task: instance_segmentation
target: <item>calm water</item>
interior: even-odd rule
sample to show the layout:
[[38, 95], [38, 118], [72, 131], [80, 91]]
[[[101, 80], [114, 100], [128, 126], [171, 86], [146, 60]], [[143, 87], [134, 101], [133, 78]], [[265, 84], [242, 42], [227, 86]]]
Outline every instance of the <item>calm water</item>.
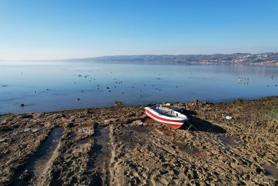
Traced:
[[[46, 111], [53, 111], [78, 108], [109, 106], [113, 104], [115, 100], [119, 100], [127, 104], [146, 104], [167, 101], [187, 101], [195, 99], [214, 101], [227, 101], [237, 98], [256, 98], [264, 96], [278, 95], [278, 67], [263, 67], [212, 65], [151, 65], [129, 64], [106, 64], [78, 62], [64, 62], [34, 63], [20, 62], [16, 63], [0, 62], [0, 114], [11, 112], [16, 113]], [[21, 104], [26, 105], [21, 108]]]

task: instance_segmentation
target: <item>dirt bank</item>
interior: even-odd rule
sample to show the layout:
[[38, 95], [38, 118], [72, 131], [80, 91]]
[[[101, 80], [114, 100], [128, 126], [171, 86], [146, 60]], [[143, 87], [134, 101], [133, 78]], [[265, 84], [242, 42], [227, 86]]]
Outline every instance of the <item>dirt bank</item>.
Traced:
[[196, 101], [188, 103], [177, 103], [172, 106], [187, 114], [193, 126], [186, 125], [183, 129], [175, 130], [155, 122], [144, 115], [142, 106], [76, 110], [51, 113], [39, 113], [15, 115], [11, 114], [0, 116], [0, 185], [53, 185], [57, 184], [72, 185], [128, 185], [181, 185], [242, 184], [251, 185], [255, 184], [268, 185], [278, 185], [278, 139], [278, 97], [269, 97], [258, 100], [250, 101], [237, 100], [230, 103], [223, 103], [215, 104]]

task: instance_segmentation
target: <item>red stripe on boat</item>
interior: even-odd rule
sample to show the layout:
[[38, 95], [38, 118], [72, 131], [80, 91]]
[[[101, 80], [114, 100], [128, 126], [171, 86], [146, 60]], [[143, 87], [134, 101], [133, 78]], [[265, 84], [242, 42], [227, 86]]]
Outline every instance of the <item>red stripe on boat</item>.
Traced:
[[150, 112], [146, 112], [147, 115], [155, 120], [160, 123], [165, 124], [169, 126], [174, 129], [178, 129], [182, 127], [183, 125], [183, 123], [179, 124], [172, 124], [168, 122], [162, 122], [155, 119], [158, 119], [153, 116], [148, 113]]
[[165, 123], [163, 123], [169, 125], [170, 127], [174, 129], [177, 129], [182, 128], [180, 127], [184, 125], [177, 125]]

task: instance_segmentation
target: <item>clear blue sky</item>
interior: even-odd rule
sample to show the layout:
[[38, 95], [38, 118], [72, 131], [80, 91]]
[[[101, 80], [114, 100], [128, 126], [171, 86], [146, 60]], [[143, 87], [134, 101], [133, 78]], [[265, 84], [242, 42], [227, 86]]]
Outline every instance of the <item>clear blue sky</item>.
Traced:
[[253, 52], [278, 51], [278, 0], [109, 0], [0, 0], [0, 59], [44, 59], [82, 57], [107, 55], [152, 54], [230, 53], [237, 52]]

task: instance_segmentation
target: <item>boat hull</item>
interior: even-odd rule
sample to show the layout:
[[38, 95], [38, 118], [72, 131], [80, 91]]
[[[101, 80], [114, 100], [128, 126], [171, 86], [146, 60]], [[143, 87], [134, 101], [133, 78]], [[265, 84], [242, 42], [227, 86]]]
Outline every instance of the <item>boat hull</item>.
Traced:
[[145, 107], [145, 113], [147, 116], [160, 123], [165, 124], [169, 126], [174, 129], [178, 129], [182, 127], [185, 121], [185, 120], [168, 119], [165, 118], [160, 116], [154, 112], [153, 113], [150, 109], [146, 109]]

